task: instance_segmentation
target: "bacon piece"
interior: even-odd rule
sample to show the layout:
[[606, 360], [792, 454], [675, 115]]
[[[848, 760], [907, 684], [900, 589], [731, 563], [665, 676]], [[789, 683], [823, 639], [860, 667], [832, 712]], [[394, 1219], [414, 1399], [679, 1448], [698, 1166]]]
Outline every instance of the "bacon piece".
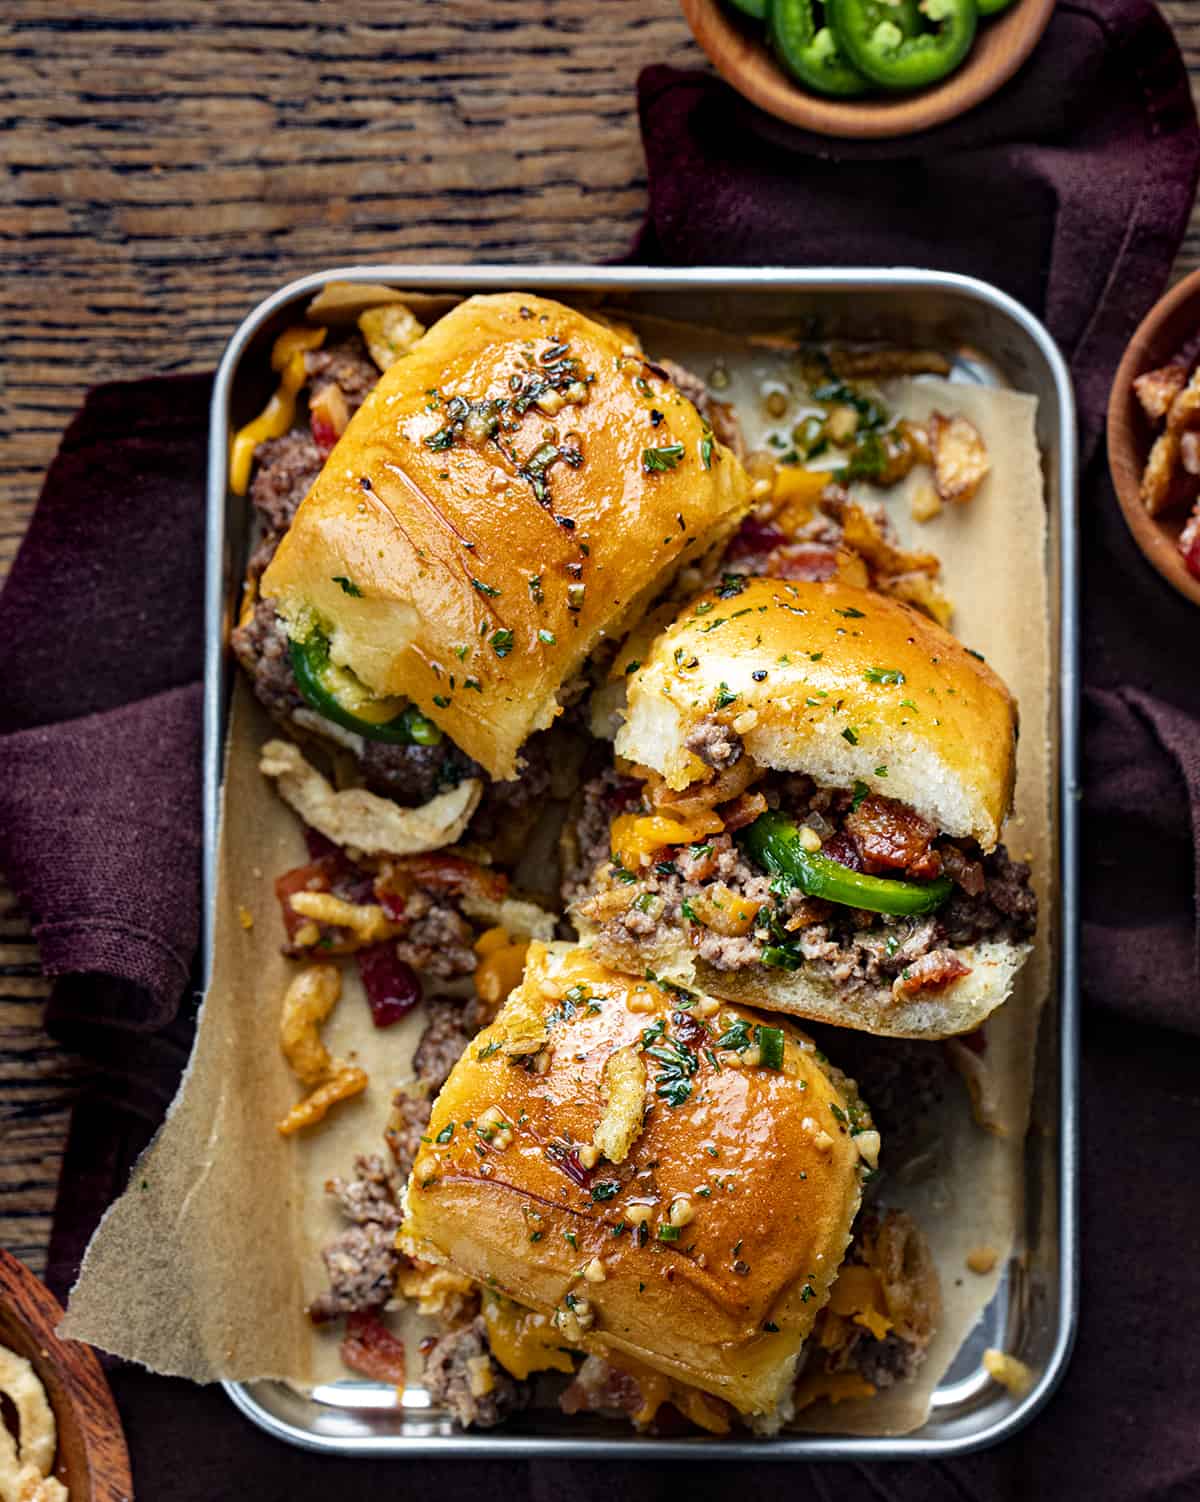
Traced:
[[855, 841], [845, 830], [840, 830], [823, 843], [821, 853], [830, 859], [855, 871], [861, 871], [865, 869], [863, 860]]
[[743, 560], [763, 557], [788, 541], [787, 535], [777, 526], [751, 515], [742, 524], [731, 540], [726, 553], [726, 561]]
[[1151, 421], [1156, 423], [1165, 417], [1172, 403], [1185, 387], [1188, 379], [1188, 370], [1185, 364], [1173, 362], [1162, 367], [1145, 372], [1133, 380], [1134, 392], [1145, 414]]
[[942, 846], [940, 852], [944, 871], [964, 892], [971, 896], [979, 896], [984, 892], [986, 885], [984, 868], [981, 862], [971, 858], [955, 845], [947, 844]]
[[913, 961], [892, 984], [893, 994], [899, 997], [908, 996], [922, 990], [940, 988], [970, 973], [972, 968], [964, 964], [952, 949], [936, 949]]
[[895, 800], [869, 794], [846, 819], [845, 828], [854, 839], [868, 873], [885, 869], [901, 870], [916, 878], [936, 877], [941, 871], [941, 858], [931, 845], [937, 831], [934, 826], [913, 810]]
[[415, 1007], [422, 997], [421, 986], [413, 967], [398, 957], [394, 941], [385, 941], [359, 949], [355, 957], [375, 1027], [384, 1028], [397, 1022]]
[[559, 1405], [564, 1414], [573, 1415], [584, 1412], [615, 1412], [632, 1416], [643, 1407], [643, 1399], [636, 1377], [595, 1357], [590, 1357], [585, 1360], [576, 1377], [560, 1396]]
[[402, 921], [408, 896], [415, 889], [460, 897], [468, 893], [482, 899], [499, 902], [507, 895], [508, 881], [505, 875], [463, 857], [443, 852], [398, 858], [384, 863], [374, 883], [374, 897], [392, 921]]
[[839, 570], [839, 556], [836, 548], [827, 544], [811, 542], [790, 542], [775, 548], [764, 561], [763, 570], [771, 578], [817, 582], [832, 578]]
[[767, 808], [767, 801], [762, 793], [743, 793], [731, 802], [721, 807], [718, 812], [724, 823], [727, 832], [734, 832], [754, 822]]
[[402, 1386], [405, 1381], [405, 1351], [403, 1343], [389, 1331], [375, 1311], [349, 1313], [346, 1323], [347, 1333], [340, 1346], [340, 1358], [348, 1368], [369, 1378]]

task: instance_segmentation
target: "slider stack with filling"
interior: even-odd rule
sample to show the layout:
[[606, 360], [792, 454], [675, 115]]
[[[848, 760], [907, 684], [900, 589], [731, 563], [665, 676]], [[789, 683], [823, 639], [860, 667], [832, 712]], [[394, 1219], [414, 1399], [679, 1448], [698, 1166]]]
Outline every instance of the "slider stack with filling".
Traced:
[[451, 1268], [551, 1320], [563, 1344], [713, 1395], [768, 1429], [785, 1416], [800, 1350], [826, 1302], [849, 1241], [865, 1171], [876, 1162], [880, 1141], [855, 1090], [791, 1023], [609, 970], [586, 950], [533, 944], [522, 984], [462, 1055], [439, 1096], [407, 1186], [401, 1244], [411, 1256]]
[[481, 772], [500, 782], [521, 778], [531, 737], [555, 724], [578, 691], [588, 657], [607, 639], [619, 640], [680, 569], [723, 545], [748, 507], [750, 482], [736, 456], [718, 441], [693, 404], [621, 333], [556, 302], [517, 293], [472, 297], [445, 315], [381, 376], [346, 426], [249, 597], [233, 644], [265, 704], [284, 722], [337, 743], [357, 757], [367, 787], [411, 803]]
[[1037, 913], [1027, 867], [1010, 860], [999, 840], [1014, 788], [1017, 707], [1002, 681], [979, 657], [934, 623], [899, 602], [843, 584], [731, 579], [688, 604], [665, 631], [631, 640], [612, 669], [628, 694], [615, 744], [621, 775], [610, 773], [589, 787], [572, 854], [576, 927], [604, 962], [705, 988], [721, 997], [880, 1034], [933, 1038], [971, 1030], [1006, 999], [1029, 950]]

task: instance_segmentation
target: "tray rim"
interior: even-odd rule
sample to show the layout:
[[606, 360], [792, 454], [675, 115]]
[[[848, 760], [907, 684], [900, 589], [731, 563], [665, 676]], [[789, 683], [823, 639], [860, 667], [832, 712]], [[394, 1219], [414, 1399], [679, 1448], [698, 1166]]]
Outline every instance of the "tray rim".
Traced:
[[229, 398], [242, 355], [262, 324], [283, 307], [332, 281], [379, 282], [422, 290], [500, 291], [516, 286], [544, 292], [624, 290], [635, 291], [942, 292], [977, 301], [1016, 324], [1038, 350], [1052, 379], [1059, 410], [1057, 461], [1060, 535], [1056, 572], [1060, 598], [1058, 736], [1060, 927], [1057, 973], [1059, 1299], [1052, 1352], [1037, 1382], [1015, 1407], [973, 1434], [945, 1437], [792, 1435], [769, 1441], [549, 1436], [490, 1434], [336, 1436], [315, 1434], [277, 1416], [256, 1400], [251, 1383], [223, 1382], [231, 1402], [247, 1419], [278, 1439], [312, 1452], [344, 1455], [483, 1458], [717, 1459], [758, 1461], [928, 1459], [961, 1456], [995, 1445], [1024, 1428], [1043, 1409], [1060, 1384], [1074, 1348], [1079, 1309], [1078, 1183], [1079, 1119], [1078, 873], [1079, 605], [1077, 439], [1074, 395], [1065, 360], [1044, 324], [1008, 294], [979, 278], [912, 267], [679, 267], [493, 264], [411, 264], [385, 262], [329, 268], [289, 281], [259, 302], [234, 330], [217, 369], [211, 399], [207, 473], [204, 716], [202, 756], [203, 844], [201, 935], [202, 994], [207, 987], [211, 965], [225, 725], [223, 559]]

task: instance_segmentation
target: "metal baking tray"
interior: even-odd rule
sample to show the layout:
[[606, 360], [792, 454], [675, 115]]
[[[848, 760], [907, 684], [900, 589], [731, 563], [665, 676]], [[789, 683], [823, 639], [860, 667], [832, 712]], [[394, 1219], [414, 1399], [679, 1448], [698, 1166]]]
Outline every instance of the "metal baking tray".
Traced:
[[[636, 310], [738, 331], [806, 327], [820, 338], [882, 339], [954, 355], [959, 377], [1006, 385], [1036, 395], [1049, 524], [1047, 567], [1052, 611], [1052, 734], [1059, 772], [1052, 806], [1058, 837], [1057, 904], [1050, 916], [1058, 977], [1041, 1024], [1033, 1118], [1025, 1145], [1025, 1220], [1000, 1286], [936, 1391], [926, 1425], [912, 1435], [883, 1438], [785, 1434], [768, 1440], [640, 1437], [618, 1422], [533, 1409], [496, 1432], [464, 1433], [416, 1387], [402, 1396], [383, 1384], [347, 1380], [302, 1393], [282, 1383], [226, 1384], [230, 1399], [250, 1420], [278, 1438], [311, 1450], [350, 1456], [701, 1458], [707, 1460], [944, 1458], [995, 1443], [1024, 1426], [1052, 1395], [1070, 1356], [1077, 1311], [1077, 858], [1078, 604], [1075, 417], [1071, 387], [1062, 357], [1043, 326], [1013, 299], [977, 279], [915, 269], [689, 269], [378, 265], [334, 269], [294, 281], [261, 302], [233, 335], [218, 369], [212, 401], [208, 480], [204, 774], [204, 960], [211, 961], [220, 785], [231, 675], [227, 641], [241, 586], [252, 527], [248, 498], [231, 495], [226, 482], [229, 434], [259, 411], [270, 381], [266, 355], [275, 336], [329, 280], [382, 283], [429, 294], [524, 289], [552, 295], [612, 296]], [[1037, 1373], [1033, 1388], [1019, 1400], [987, 1379], [979, 1362], [988, 1345], [1015, 1353]]]

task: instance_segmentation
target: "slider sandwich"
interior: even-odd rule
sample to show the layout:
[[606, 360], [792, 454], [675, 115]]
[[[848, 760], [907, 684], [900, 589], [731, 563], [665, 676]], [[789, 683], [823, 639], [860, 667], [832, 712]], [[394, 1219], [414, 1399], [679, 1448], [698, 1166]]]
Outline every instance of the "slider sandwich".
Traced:
[[437, 1099], [407, 1186], [400, 1244], [412, 1257], [452, 1269], [550, 1321], [561, 1346], [653, 1373], [724, 1400], [756, 1426], [770, 1429], [787, 1416], [798, 1357], [831, 1289], [849, 1242], [864, 1177], [877, 1160], [880, 1139], [853, 1087], [791, 1022], [607, 969], [591, 953], [571, 946], [532, 944], [522, 984], [459, 1059]]
[[514, 293], [469, 298], [440, 319], [378, 378], [333, 447], [259, 578], [254, 573], [234, 647], [265, 705], [288, 726], [352, 753], [368, 788], [413, 803], [471, 776], [508, 782], [522, 777], [529, 740], [556, 723], [581, 691], [588, 657], [607, 640], [620, 639], [681, 569], [725, 544], [747, 508], [750, 483], [736, 456], [718, 441], [693, 404], [619, 332], [555, 301]]
[[611, 670], [627, 695], [615, 741], [618, 768], [590, 785], [568, 850], [577, 930], [604, 963], [701, 987], [722, 998], [879, 1034], [935, 1039], [972, 1030], [1006, 999], [1031, 948], [1037, 909], [1027, 867], [1011, 860], [999, 838], [1012, 801], [1018, 721], [1016, 704], [997, 674], [947, 632], [900, 602], [837, 582], [805, 583], [732, 578], [690, 602], [658, 635], [635, 634]]

